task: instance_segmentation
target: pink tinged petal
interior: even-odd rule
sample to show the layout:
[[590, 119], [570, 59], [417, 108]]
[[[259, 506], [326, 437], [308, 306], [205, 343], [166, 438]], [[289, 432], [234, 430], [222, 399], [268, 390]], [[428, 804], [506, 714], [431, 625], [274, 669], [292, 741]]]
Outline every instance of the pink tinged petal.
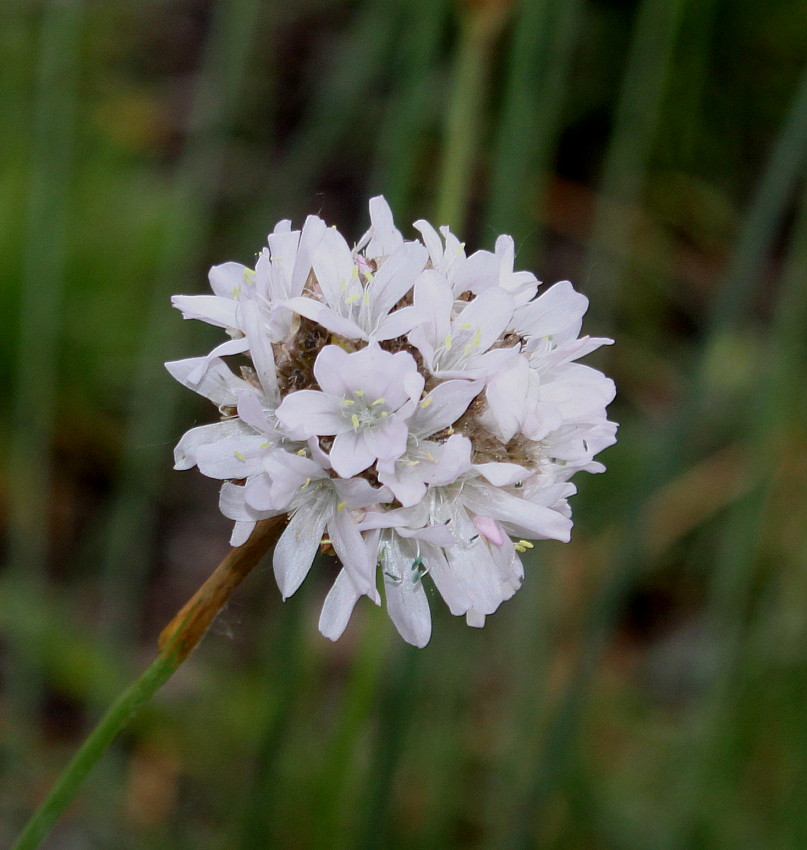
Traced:
[[369, 307], [372, 319], [372, 331], [397, 303], [411, 290], [415, 280], [425, 267], [428, 257], [427, 251], [420, 243], [409, 242], [402, 245], [384, 261], [379, 270], [367, 285], [367, 293], [369, 297]]
[[470, 609], [466, 614], [466, 622], [469, 627], [478, 628], [484, 628], [486, 621], [486, 615], [474, 609]]
[[229, 542], [232, 547], [238, 547], [246, 543], [255, 527], [256, 522], [235, 522]]
[[317, 553], [326, 523], [326, 512], [320, 499], [312, 503], [302, 505], [293, 515], [275, 547], [273, 558], [273, 567], [277, 583], [284, 600], [296, 591], [306, 576]]
[[346, 431], [336, 435], [330, 454], [330, 460], [332, 467], [337, 474], [344, 478], [350, 478], [371, 466], [377, 457], [365, 442], [363, 432]]
[[370, 199], [369, 204], [370, 217], [372, 225], [369, 234], [370, 238], [366, 250], [366, 256], [373, 258], [390, 256], [403, 242], [403, 238], [400, 232], [395, 228], [393, 216], [390, 207], [383, 196], [377, 196]]
[[312, 320], [333, 333], [351, 339], [368, 339], [367, 335], [359, 325], [353, 321], [339, 315], [327, 305], [306, 297], [295, 297], [286, 302], [287, 307], [301, 315]]
[[378, 470], [378, 480], [390, 489], [396, 498], [405, 508], [418, 504], [425, 496], [427, 488], [416, 467], [410, 466], [405, 461], [395, 464], [392, 470]]
[[355, 369], [351, 367], [350, 354], [340, 347], [335, 345], [327, 345], [322, 348], [315, 361], [313, 371], [318, 384], [324, 393], [333, 396], [349, 396], [357, 387]]
[[[424, 565], [428, 567], [429, 574], [436, 587], [452, 614], [457, 616], [465, 613], [471, 605], [471, 601], [466, 589], [458, 579], [457, 575], [449, 564], [442, 549], [435, 546], [422, 546]], [[438, 544], [441, 548], [445, 544]]]
[[361, 595], [356, 589], [346, 569], [341, 569], [331, 589], [326, 597], [319, 620], [319, 631], [328, 639], [335, 641], [342, 635], [348, 623], [356, 603]]
[[264, 435], [253, 435], [249, 436], [235, 436], [202, 446], [197, 450], [196, 457], [197, 465], [201, 473], [208, 477], [220, 479], [242, 479], [259, 474], [263, 471], [261, 456], [266, 448], [266, 441]]
[[565, 420], [576, 420], [603, 415], [604, 407], [612, 401], [615, 395], [615, 386], [613, 382], [597, 371], [578, 364], [574, 364], [568, 367], [564, 377], [543, 385], [540, 398], [555, 405]]
[[245, 482], [244, 489], [244, 498], [247, 506], [257, 511], [276, 510], [284, 510], [288, 507], [288, 503], [278, 505], [272, 495], [272, 483], [270, 479], [267, 475], [257, 475]]
[[348, 509], [363, 509], [392, 501], [392, 495], [386, 487], [374, 488], [366, 479], [359, 478], [355, 479], [332, 479], [332, 483], [341, 501], [344, 501]]
[[421, 581], [407, 576], [396, 582], [385, 573], [384, 577], [387, 611], [402, 638], [408, 643], [419, 648], [426, 647], [431, 636], [431, 619], [429, 606]]
[[203, 376], [198, 382], [192, 382], [189, 377], [206, 358], [190, 358], [182, 360], [166, 362], [165, 367], [174, 378], [184, 385], [212, 401], [220, 407], [235, 407], [240, 393], [251, 388], [249, 384], [234, 375], [222, 360], [216, 359], [210, 363]]
[[496, 610], [502, 601], [501, 586], [487, 545], [480, 536], [473, 544], [463, 546], [457, 545], [444, 548], [451, 569], [470, 603], [468, 608], [474, 608], [488, 614]]
[[373, 459], [388, 460], [394, 460], [398, 458], [405, 452], [407, 445], [408, 430], [406, 424], [398, 417], [391, 417], [385, 420], [385, 424], [366, 428], [361, 432], [366, 448], [372, 455]]
[[488, 379], [500, 372], [509, 368], [513, 365], [514, 360], [519, 354], [519, 347], [494, 349], [476, 358], [461, 369], [448, 369], [440, 371], [440, 376], [446, 378], [483, 379]]
[[232, 339], [220, 344], [211, 351], [206, 357], [202, 358], [197, 366], [188, 376], [189, 383], [198, 383], [202, 378], [210, 363], [216, 358], [243, 353], [248, 350], [249, 344], [248, 339], [243, 338]]
[[511, 297], [501, 289], [497, 288], [485, 291], [472, 300], [453, 323], [451, 331], [453, 335], [457, 336], [461, 333], [462, 325], [468, 324], [472, 326], [474, 338], [474, 349], [477, 354], [481, 354], [487, 351], [494, 342], [499, 339], [509, 323], [513, 313], [513, 302]]
[[454, 302], [454, 297], [449, 283], [444, 276], [435, 270], [431, 269], [423, 272], [416, 281], [414, 287], [414, 305], [420, 316], [420, 327], [427, 338], [435, 348], [441, 346], [450, 330], [450, 320]]
[[271, 489], [271, 501], [278, 509], [287, 508], [295, 494], [308, 488], [313, 482], [327, 477], [327, 473], [314, 461], [299, 455], [293, 454], [284, 450], [279, 450], [265, 454], [263, 460], [263, 466], [272, 482]]
[[249, 341], [250, 355], [258, 378], [267, 396], [277, 402], [279, 398], [279, 394], [274, 356], [270, 338], [265, 327], [257, 304], [253, 302], [245, 302], [241, 308], [241, 316], [243, 320], [243, 328]]
[[204, 321], [212, 325], [224, 328], [237, 328], [236, 309], [237, 303], [232, 300], [214, 295], [176, 295], [171, 298], [172, 306], [179, 310], [185, 319], [195, 319]]
[[532, 372], [528, 362], [524, 357], [518, 356], [509, 369], [494, 376], [486, 389], [486, 397], [488, 404], [486, 419], [492, 419], [495, 425], [492, 429], [503, 442], [507, 443], [518, 433], [524, 420], [537, 403], [539, 390], [537, 373]]
[[538, 402], [530, 413], [525, 417], [521, 430], [528, 439], [538, 441], [542, 440], [562, 426], [563, 419], [557, 407], [553, 404], [545, 402]]
[[471, 459], [472, 445], [469, 439], [459, 434], [453, 434], [443, 446], [436, 464], [425, 463], [421, 464], [423, 480], [433, 486], [444, 486], [453, 482], [471, 468]]
[[265, 435], [270, 439], [277, 439], [280, 435], [276, 433], [268, 418], [257, 390], [249, 390], [241, 393], [238, 398], [237, 409], [239, 419], [258, 432]]
[[508, 486], [522, 481], [528, 477], [532, 473], [527, 468], [513, 463], [509, 463], [489, 462], [491, 463], [475, 464], [474, 469], [484, 477], [487, 481], [495, 486]]
[[233, 262], [227, 262], [213, 267], [209, 270], [208, 277], [211, 288], [217, 297], [238, 300], [243, 287], [248, 286], [248, 282], [252, 275], [252, 271], [241, 264]]
[[256, 522], [262, 519], [278, 515], [280, 511], [257, 511], [247, 504], [245, 498], [245, 487], [226, 481], [222, 486], [219, 498], [219, 508], [223, 515], [238, 522]]
[[174, 469], [181, 470], [192, 468], [196, 463], [196, 456], [198, 449], [205, 445], [236, 436], [244, 436], [251, 433], [238, 419], [229, 419], [218, 422], [194, 428], [185, 433], [174, 449]]
[[297, 293], [292, 292], [291, 280], [295, 268], [300, 236], [300, 231], [280, 231], [276, 231], [268, 236], [269, 254], [268, 280], [269, 286], [268, 295], [273, 302], [286, 299]]
[[469, 291], [477, 295], [497, 285], [499, 276], [499, 263], [496, 257], [490, 251], [482, 250], [474, 253], [463, 263], [458, 267], [454, 279], [454, 294], [457, 296]]
[[575, 291], [570, 282], [562, 281], [552, 286], [536, 299], [517, 309], [513, 317], [513, 325], [520, 335], [538, 337], [552, 336], [569, 329], [573, 329], [573, 336], [577, 335], [582, 322], [582, 318], [588, 307], [588, 299], [583, 295]]
[[313, 255], [327, 230], [325, 223], [318, 216], [308, 216], [302, 228], [294, 270], [291, 280], [291, 295], [296, 296], [302, 293], [311, 270]]
[[338, 400], [329, 395], [315, 390], [301, 390], [288, 395], [276, 410], [276, 417], [282, 426], [295, 434], [301, 434], [305, 437], [324, 435], [334, 435], [351, 426], [342, 414], [341, 407]]
[[505, 541], [500, 528], [496, 522], [489, 517], [482, 515], [474, 515], [472, 519], [473, 524], [482, 536], [496, 545], [500, 545]]
[[419, 437], [427, 437], [452, 425], [467, 409], [471, 402], [483, 388], [483, 383], [479, 381], [449, 380], [443, 382], [429, 392], [419, 404], [409, 422], [410, 432]]
[[566, 543], [570, 538], [572, 524], [570, 520], [555, 510], [545, 507], [515, 496], [500, 489], [491, 488], [483, 495], [479, 492], [468, 493], [465, 498], [466, 505], [471, 510], [516, 527], [537, 539], [555, 539]]
[[338, 505], [332, 513], [327, 525], [328, 533], [337, 556], [347, 570], [356, 590], [378, 603], [380, 599], [374, 580], [376, 568], [376, 560], [370, 553], [349, 509], [344, 507], [340, 510]]
[[333, 228], [327, 228], [313, 254], [313, 269], [325, 300], [331, 308], [336, 310], [345, 295], [362, 294], [363, 290], [354, 273], [355, 267], [350, 249], [342, 236]]
[[377, 331], [373, 334], [373, 338], [380, 342], [397, 338], [408, 333], [415, 327], [419, 320], [419, 314], [414, 306], [408, 306], [397, 310], [389, 314], [381, 323]]

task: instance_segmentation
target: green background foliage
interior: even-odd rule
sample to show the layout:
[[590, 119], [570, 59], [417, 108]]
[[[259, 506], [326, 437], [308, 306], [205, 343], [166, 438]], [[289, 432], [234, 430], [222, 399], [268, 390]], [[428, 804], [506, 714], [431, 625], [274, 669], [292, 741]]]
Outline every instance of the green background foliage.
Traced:
[[253, 0], [0, 0], [0, 151], [0, 392], [3, 569], [0, 573], [0, 843], [9, 841], [105, 706], [151, 660], [157, 633], [227, 550], [228, 522], [217, 513], [215, 481], [171, 470], [171, 446], [189, 426], [212, 420], [215, 412], [169, 379], [161, 362], [202, 353], [217, 337], [169, 309], [170, 294], [205, 292], [207, 266], [230, 259], [249, 263], [277, 219], [317, 213], [355, 239], [365, 230], [367, 197], [384, 192], [405, 235], [416, 217], [450, 224], [473, 251], [511, 232], [523, 267], [547, 282], [568, 278], [592, 300], [585, 331], [617, 339], [592, 362], [617, 380], [620, 442], [602, 456], [609, 472], [577, 481], [573, 543], [535, 546], [522, 590], [479, 630], [470, 630], [433, 599], [434, 634], [425, 651], [403, 645], [383, 613], [361, 604], [345, 637], [332, 645], [315, 630], [319, 607], [336, 570], [332, 561], [318, 563], [300, 593], [283, 604], [267, 563], [252, 576], [195, 654], [91, 775], [82, 795], [45, 845], [50, 848], [561, 848], [794, 848], [807, 847], [807, 406], [803, 387], [807, 317], [807, 10], [789, 0], [468, 0], [304, 0], [291, 4]]

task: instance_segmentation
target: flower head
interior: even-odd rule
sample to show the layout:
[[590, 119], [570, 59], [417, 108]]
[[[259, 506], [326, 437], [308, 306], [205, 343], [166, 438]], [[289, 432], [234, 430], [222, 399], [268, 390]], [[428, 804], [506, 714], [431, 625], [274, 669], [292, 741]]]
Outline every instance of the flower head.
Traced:
[[[231, 338], [205, 356], [165, 364], [177, 380], [214, 402], [221, 414], [221, 421], [191, 429], [174, 450], [176, 469], [198, 466], [205, 475], [223, 480], [220, 508], [235, 524], [232, 545], [244, 543], [258, 520], [287, 513], [289, 520], [274, 553], [275, 576], [284, 598], [298, 590], [318, 552], [332, 549], [343, 565], [323, 606], [319, 629], [330, 639], [339, 638], [362, 595], [380, 604], [379, 584], [383, 585], [387, 609], [404, 640], [421, 647], [431, 638], [431, 616], [424, 583], [433, 584], [452, 612], [477, 627], [519, 588], [525, 574], [521, 559], [539, 539], [569, 540], [572, 524], [568, 498], [576, 490], [569, 480], [576, 471], [602, 472], [595, 455], [615, 441], [616, 427], [604, 413], [615, 392], [612, 382], [599, 372], [575, 361], [609, 340], [578, 337], [588, 300], [563, 281], [536, 295], [540, 284], [530, 272], [515, 272], [513, 239], [501, 235], [494, 250], [466, 255], [464, 245], [445, 226], [439, 232], [423, 220], [414, 224], [422, 240], [405, 241], [384, 198], [370, 199], [371, 227], [355, 247], [313, 215], [298, 232], [285, 220], [272, 232], [254, 270], [230, 262], [213, 268], [209, 276], [214, 295], [175, 296], [173, 303], [187, 316], [224, 328]], [[222, 358], [245, 354], [251, 362], [236, 375]]]

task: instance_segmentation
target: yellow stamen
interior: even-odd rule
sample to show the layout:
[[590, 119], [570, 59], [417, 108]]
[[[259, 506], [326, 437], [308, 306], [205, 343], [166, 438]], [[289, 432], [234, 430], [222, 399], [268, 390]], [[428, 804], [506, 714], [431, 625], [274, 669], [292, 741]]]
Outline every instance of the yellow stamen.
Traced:
[[452, 338], [451, 334], [447, 334], [444, 341], [444, 347], [446, 351], [450, 350], [452, 346]]
[[266, 441], [259, 446], [259, 448], [264, 449], [270, 447], [271, 444], [270, 441]]
[[481, 344], [481, 329], [477, 328], [474, 335], [473, 339], [472, 344], [475, 348]]
[[351, 418], [351, 419], [354, 429], [358, 429], [360, 424], [358, 415], [357, 414], [353, 414]]
[[454, 433], [454, 429], [453, 426], [449, 426], [446, 430], [446, 431], [448, 435], [452, 435]]
[[310, 484], [311, 483], [311, 479], [309, 476], [301, 486], [300, 489], [303, 490], [307, 488]]
[[356, 390], [355, 392], [354, 390], [354, 395], [359, 398], [361, 398], [364, 396], [364, 392], [361, 390]]
[[470, 323], [464, 323], [459, 326], [459, 327], [464, 330], [472, 328], [472, 324]]
[[336, 507], [337, 511], [343, 511], [346, 506], [346, 501], [343, 501], [338, 503]]
[[343, 400], [342, 404], [346, 406], [350, 406], [355, 404], [355, 400], [346, 399], [344, 400]]
[[515, 550], [520, 553], [523, 553], [527, 551], [526, 547], [517, 544], [513, 546]]
[[371, 406], [375, 406], [381, 404], [383, 404], [385, 400], [384, 397], [381, 397], [372, 402]]
[[234, 452], [234, 456], [240, 461], [245, 463], [246, 458], [244, 454], [237, 450]]
[[385, 410], [383, 411], [381, 411], [381, 417], [386, 417], [388, 416], [388, 412]]
[[433, 398], [430, 396], [426, 396], [420, 403], [420, 407], [425, 409], [427, 407], [433, 402]]
[[519, 545], [526, 548], [527, 549], [532, 549], [534, 548], [534, 544], [529, 541], [523, 539], [518, 541], [518, 545]]
[[362, 302], [365, 306], [369, 305], [370, 301], [370, 296], [369, 292], [364, 291]]
[[306, 448], [305, 450], [304, 448], [297, 451], [296, 454], [300, 456], [305, 456], [306, 454]]
[[356, 301], [361, 297], [361, 295], [357, 293], [354, 294], [349, 296], [345, 298], [345, 303], [348, 304], [354, 303]]
[[354, 265], [351, 274], [351, 279], [354, 280], [358, 280], [359, 274], [358, 267]]

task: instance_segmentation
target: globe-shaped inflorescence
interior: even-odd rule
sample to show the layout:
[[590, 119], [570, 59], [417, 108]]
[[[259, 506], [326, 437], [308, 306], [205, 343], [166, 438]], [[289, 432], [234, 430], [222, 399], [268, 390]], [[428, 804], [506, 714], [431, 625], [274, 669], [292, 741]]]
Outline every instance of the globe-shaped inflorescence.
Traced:
[[[439, 233], [424, 220], [414, 223], [421, 239], [404, 241], [382, 196], [370, 200], [371, 227], [354, 248], [318, 217], [310, 216], [299, 231], [283, 220], [274, 228], [253, 269], [231, 262], [210, 269], [212, 295], [174, 296], [173, 303], [184, 315], [222, 327], [230, 337], [206, 356], [166, 363], [171, 375], [218, 406], [221, 420], [186, 432], [174, 451], [177, 470], [197, 466], [204, 475], [223, 480], [219, 507], [235, 524], [231, 544], [243, 544], [259, 520], [288, 513], [289, 519], [273, 555], [274, 572], [284, 599], [298, 590], [318, 551], [334, 552], [343, 566], [324, 602], [319, 630], [334, 641], [343, 633], [358, 599], [365, 595], [380, 605], [382, 583], [388, 612], [405, 641], [423, 647], [431, 636], [431, 618], [424, 583], [432, 583], [451, 611], [477, 627], [520, 587], [524, 574], [521, 556], [539, 539], [569, 540], [572, 524], [567, 498], [576, 491], [570, 479], [578, 471], [601, 472], [595, 455], [615, 441], [616, 425], [606, 419], [606, 407], [614, 395], [614, 384], [600, 372], [576, 361], [610, 340], [579, 335], [588, 301], [565, 280], [542, 290], [531, 272], [515, 272], [512, 237], [500, 235], [494, 249], [466, 255], [464, 245], [444, 226]], [[223, 358], [241, 359], [236, 373]]]

